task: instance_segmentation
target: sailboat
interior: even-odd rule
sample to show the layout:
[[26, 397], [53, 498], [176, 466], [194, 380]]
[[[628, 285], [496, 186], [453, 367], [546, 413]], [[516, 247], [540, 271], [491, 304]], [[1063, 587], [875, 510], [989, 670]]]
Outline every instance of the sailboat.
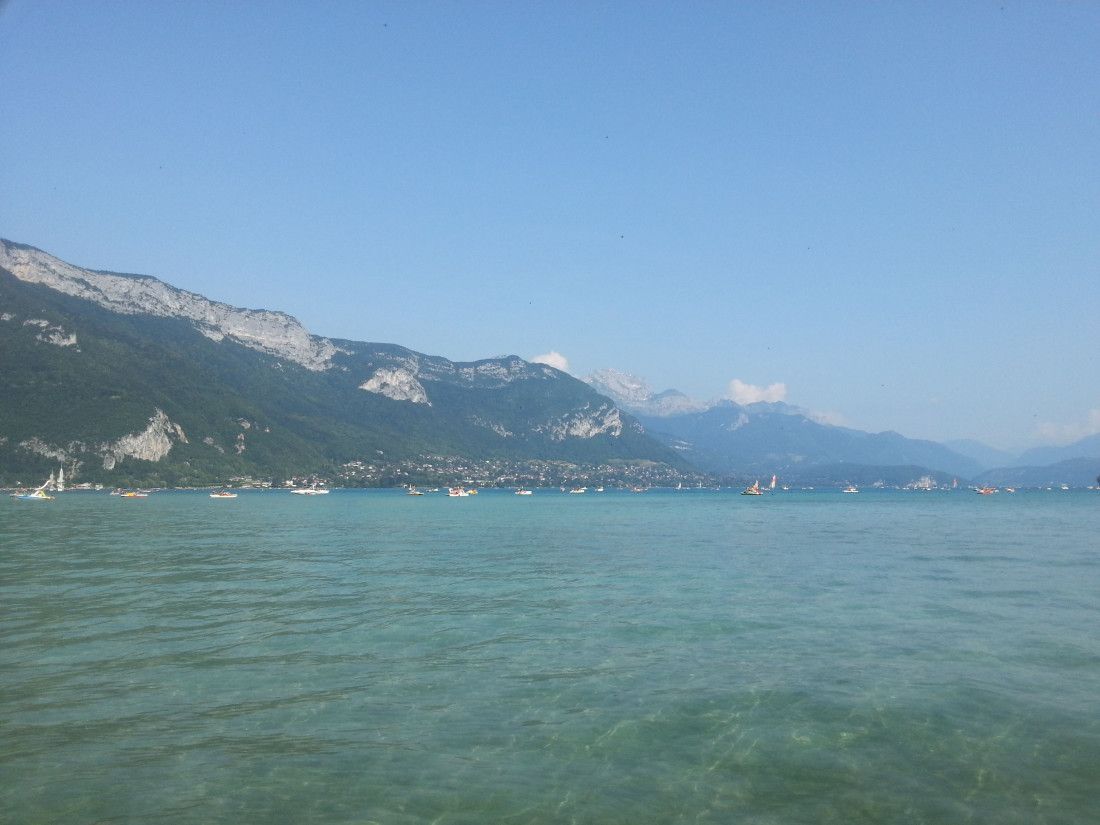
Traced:
[[760, 489], [758, 480], [755, 480], [752, 485], [743, 490], [741, 495], [759, 496], [764, 494]]
[[777, 475], [773, 474], [770, 481], [769, 490], [775, 491], [777, 482]]
[[54, 489], [59, 493], [65, 491], [65, 478], [63, 464], [59, 468], [58, 474]]

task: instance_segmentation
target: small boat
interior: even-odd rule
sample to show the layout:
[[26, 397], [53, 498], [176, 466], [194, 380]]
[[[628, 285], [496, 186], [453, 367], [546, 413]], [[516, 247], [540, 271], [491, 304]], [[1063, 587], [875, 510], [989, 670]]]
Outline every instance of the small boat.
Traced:
[[409, 487], [407, 491], [407, 495], [412, 496], [422, 496], [425, 494], [420, 491], [415, 487]]
[[129, 490], [119, 492], [119, 496], [123, 498], [148, 498], [149, 493], [143, 491]]
[[209, 497], [213, 499], [236, 499], [239, 494], [224, 490], [219, 491], [210, 492]]
[[468, 497], [470, 494], [470, 492], [461, 487], [453, 487], [448, 489], [448, 497]]
[[860, 492], [856, 486], [852, 484], [848, 484], [842, 491], [843, 493], [850, 494], [856, 494]]
[[291, 490], [292, 494], [312, 496], [315, 495], [322, 495], [329, 494], [331, 490], [324, 488], [319, 488], [315, 486], [314, 487], [304, 488], [296, 488]]
[[603, 493], [605, 490], [604, 485], [603, 487], [602, 485], [595, 488], [595, 492], [599, 493]]
[[753, 484], [743, 490], [741, 495], [752, 496], [759, 496], [764, 494], [760, 489], [758, 479]]
[[992, 495], [998, 491], [996, 487], [988, 486], [984, 486], [975, 490], [976, 493], [980, 495]]
[[514, 494], [521, 496], [529, 496], [533, 495], [533, 491], [526, 489], [517, 489]]
[[575, 487], [568, 492], [571, 494], [585, 494], [587, 491], [587, 487]]
[[1014, 493], [1016, 492], [1016, 488], [1010, 487], [1006, 487], [1005, 489], [1004, 487], [1004, 492], [1009, 493]]
[[648, 487], [640, 486], [633, 486], [630, 488], [632, 493], [644, 493], [648, 491]]
[[773, 474], [769, 486], [769, 490], [775, 491], [777, 483], [777, 478], [776, 474]]

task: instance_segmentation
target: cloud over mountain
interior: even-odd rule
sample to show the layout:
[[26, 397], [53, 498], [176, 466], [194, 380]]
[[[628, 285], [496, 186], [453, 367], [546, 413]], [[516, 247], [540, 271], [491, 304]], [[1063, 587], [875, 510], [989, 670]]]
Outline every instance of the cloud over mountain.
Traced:
[[727, 398], [740, 405], [746, 405], [759, 402], [781, 402], [786, 400], [787, 390], [785, 383], [774, 383], [765, 387], [749, 384], [735, 378], [731, 380], [728, 387]]
[[564, 372], [569, 372], [569, 362], [567, 358], [555, 350], [552, 350], [547, 353], [535, 356], [530, 359], [530, 363], [538, 363], [548, 365]]

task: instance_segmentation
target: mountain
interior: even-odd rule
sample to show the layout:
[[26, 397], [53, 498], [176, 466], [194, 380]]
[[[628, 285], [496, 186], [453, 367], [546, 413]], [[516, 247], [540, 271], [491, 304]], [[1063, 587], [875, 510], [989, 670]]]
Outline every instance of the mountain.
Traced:
[[235, 476], [278, 477], [318, 472], [377, 480], [381, 465], [463, 466], [462, 461], [612, 463], [685, 469], [684, 459], [647, 436], [638, 421], [588, 385], [556, 369], [510, 356], [460, 364], [395, 345], [331, 339], [310, 334], [295, 318], [280, 312], [236, 308], [171, 286], [155, 278], [81, 269], [32, 247], [0, 240], [0, 482], [37, 480], [61, 461], [77, 479], [175, 484], [212, 482]]
[[962, 439], [944, 442], [944, 446], [959, 454], [972, 459], [980, 465], [983, 470], [1007, 466], [1017, 463], [1017, 455], [1008, 451], [995, 448], [980, 441], [969, 439]]
[[1024, 466], [1040, 466], [1063, 462], [1077, 458], [1100, 458], [1100, 433], [1083, 438], [1066, 446], [1050, 446], [1033, 448], [1024, 452], [1015, 463]]
[[981, 483], [1002, 486], [1031, 487], [1045, 487], [1066, 484], [1072, 487], [1086, 487], [1100, 484], [1100, 458], [1074, 458], [1043, 466], [1022, 466], [993, 469], [980, 475], [977, 480]]
[[918, 475], [933, 471], [969, 478], [981, 471], [982, 464], [934, 442], [906, 438], [894, 432], [872, 433], [821, 423], [798, 408], [781, 402], [760, 402], [742, 406], [731, 401], [682, 404], [679, 412], [662, 408], [643, 380], [607, 369], [589, 377], [588, 381], [625, 409], [636, 414], [648, 432], [677, 451], [692, 464], [708, 472], [730, 476], [745, 477], [778, 473], [787, 477], [820, 478], [824, 466], [838, 479], [844, 479], [858, 468], [861, 476], [874, 475], [876, 468], [914, 468]]
[[662, 417], [706, 410], [709, 405], [694, 400], [678, 390], [669, 389], [656, 394], [645, 380], [630, 374], [610, 369], [605, 369], [594, 372], [583, 380], [593, 388], [627, 408], [639, 414]]

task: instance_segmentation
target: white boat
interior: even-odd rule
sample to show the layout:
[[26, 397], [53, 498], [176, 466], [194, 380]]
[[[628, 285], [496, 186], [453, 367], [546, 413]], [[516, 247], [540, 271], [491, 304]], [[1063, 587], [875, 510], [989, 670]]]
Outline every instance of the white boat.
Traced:
[[533, 495], [533, 491], [526, 489], [517, 489], [514, 494], [521, 496], [529, 496]]
[[329, 494], [331, 490], [324, 488], [311, 487], [307, 488], [296, 488], [291, 490], [292, 494], [312, 496]]
[[587, 491], [587, 487], [576, 487], [569, 490], [569, 494], [585, 494]]
[[448, 497], [468, 497], [471, 493], [462, 487], [453, 487], [448, 489]]
[[848, 484], [842, 491], [843, 493], [852, 494], [856, 494], [860, 492], [858, 488], [852, 484]]
[[754, 496], [759, 496], [764, 494], [760, 489], [758, 480], [754, 480], [753, 484], [743, 490], [741, 495]]
[[602, 485], [595, 488], [595, 492], [599, 493], [603, 493], [605, 490], [604, 485], [603, 487]]
[[777, 477], [774, 473], [770, 482], [769, 489], [774, 491], [776, 489], [777, 481]]
[[415, 487], [409, 487], [407, 491], [407, 495], [412, 496], [422, 496], [425, 494], [420, 491]]
[[143, 491], [131, 490], [119, 492], [119, 496], [123, 498], [148, 498], [149, 493]]
[[209, 497], [213, 499], [233, 499], [237, 498], [237, 493], [221, 490], [223, 491], [215, 491], [210, 493]]

